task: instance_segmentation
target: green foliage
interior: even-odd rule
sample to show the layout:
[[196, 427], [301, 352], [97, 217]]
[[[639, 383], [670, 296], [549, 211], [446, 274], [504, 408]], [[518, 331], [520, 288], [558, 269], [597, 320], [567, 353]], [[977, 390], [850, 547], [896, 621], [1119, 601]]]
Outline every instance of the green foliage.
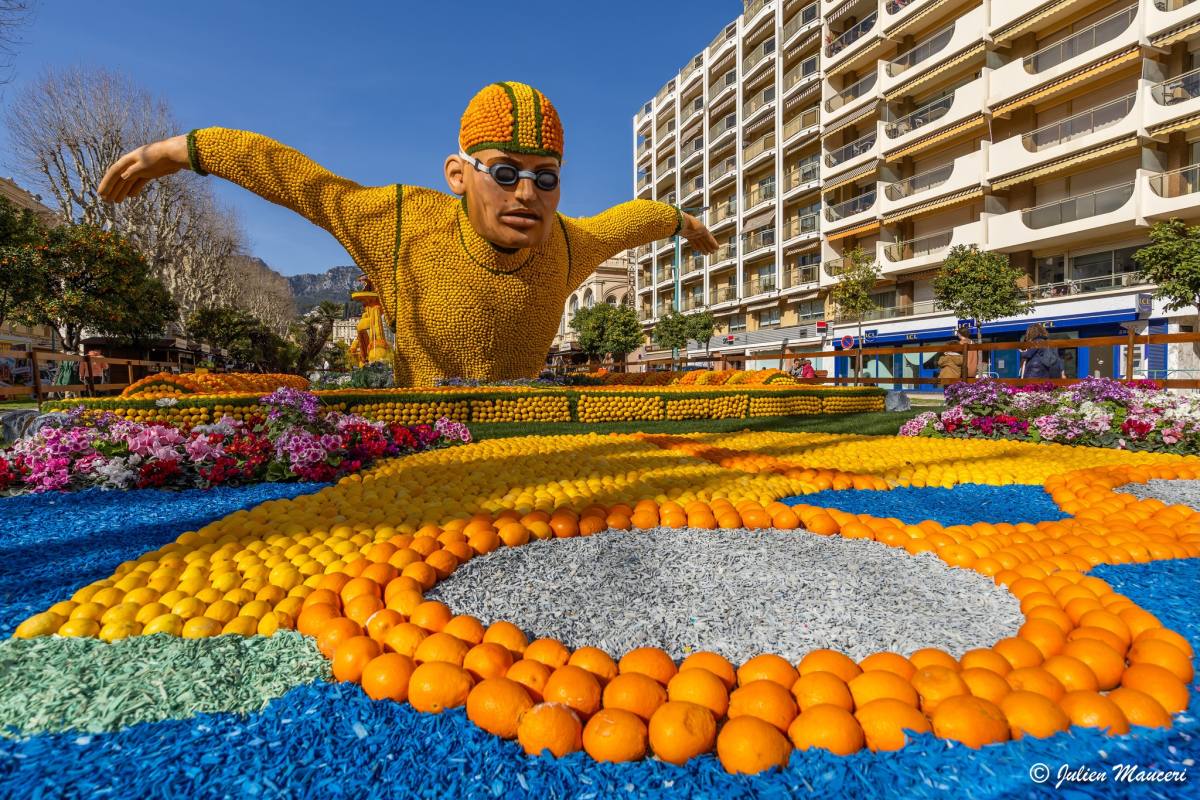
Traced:
[[14, 308], [13, 317], [30, 324], [47, 324], [56, 328], [67, 350], [77, 353], [84, 328], [128, 342], [138, 343], [161, 334], [167, 324], [176, 317], [177, 307], [163, 284], [152, 277], [144, 259], [130, 243], [113, 232], [87, 225], [63, 225], [49, 231], [38, 251], [46, 282], [45, 289]]
[[710, 311], [705, 310], [685, 316], [688, 334], [688, 338], [704, 345], [707, 353], [716, 325], [714, 315]]
[[41, 259], [39, 246], [44, 244], [45, 230], [36, 216], [29, 210], [18, 207], [0, 196], [0, 324], [4, 323], [10, 312], [18, 306], [29, 303], [48, 290], [47, 279]]
[[674, 350], [681, 350], [685, 349], [691, 334], [690, 324], [688, 318], [673, 308], [669, 313], [659, 318], [653, 330], [653, 336], [660, 346]]
[[241, 309], [229, 308], [206, 308], [195, 311], [187, 321], [187, 331], [216, 350], [225, 350], [231, 359], [238, 364], [268, 372], [287, 372], [293, 370], [296, 359], [296, 348], [263, 324], [260, 320]]
[[976, 319], [980, 324], [997, 319], [1030, 313], [1034, 303], [1017, 287], [1017, 282], [1024, 274], [1023, 270], [1009, 262], [1007, 255], [991, 251], [980, 251], [976, 245], [956, 245], [950, 249], [941, 268], [933, 281], [933, 294], [939, 306], [955, 314], [958, 319]]
[[616, 306], [605, 303], [599, 303], [589, 308], [580, 308], [570, 320], [570, 327], [577, 332], [580, 349], [591, 359], [601, 358], [610, 353], [616, 361], [639, 347], [643, 340], [642, 330], [635, 311], [630, 306]]
[[296, 371], [304, 375], [315, 367], [332, 333], [334, 323], [344, 312], [344, 305], [325, 300], [319, 303], [317, 307], [292, 326], [291, 334], [296, 347]]
[[1153, 224], [1148, 235], [1152, 243], [1134, 252], [1133, 259], [1140, 269], [1138, 280], [1155, 285], [1154, 298], [1166, 300], [1166, 309], [1172, 311], [1184, 308], [1200, 306], [1200, 227], [1188, 225], [1177, 219]]
[[839, 311], [843, 315], [860, 323], [865, 315], [878, 307], [871, 293], [881, 273], [880, 265], [859, 245], [846, 254], [846, 261], [836, 283], [830, 290], [830, 294]]

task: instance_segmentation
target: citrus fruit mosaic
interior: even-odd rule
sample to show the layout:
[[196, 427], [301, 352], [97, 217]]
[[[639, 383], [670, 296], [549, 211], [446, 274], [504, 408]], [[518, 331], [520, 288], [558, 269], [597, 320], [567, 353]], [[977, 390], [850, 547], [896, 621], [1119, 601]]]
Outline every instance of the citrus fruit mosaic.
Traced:
[[[1123, 735], [1133, 726], [1170, 727], [1189, 703], [1193, 651], [1187, 639], [1090, 571], [1098, 566], [1200, 557], [1200, 513], [1115, 490], [1128, 483], [1200, 477], [1200, 460], [1164, 454], [1007, 442], [748, 432], [740, 434], [557, 436], [499, 439], [387, 461], [311, 495], [270, 501], [209, 523], [118, 567], [109, 578], [87, 584], [19, 624], [16, 637], [71, 636], [113, 641], [156, 633], [200, 639], [223, 634], [270, 635], [289, 628], [314, 639], [337, 681], [359, 685], [369, 697], [433, 715], [459, 708], [481, 730], [517, 742], [529, 755], [584, 753], [599, 762], [627, 762], [651, 756], [676, 765], [712, 753], [729, 773], [754, 773], [786, 764], [793, 750], [819, 749], [834, 754], [897, 750], [923, 732], [973, 748], [1084, 727]], [[772, 528], [810, 535], [866, 539], [986, 576], [1018, 598], [1025, 620], [1017, 634], [957, 656], [931, 648], [908, 653], [880, 652], [858, 660], [821, 648], [794, 662], [767, 652], [736, 665], [713, 652], [694, 652], [678, 662], [656, 647], [616, 653], [527, 637], [516, 618], [487, 625], [424, 595], [469, 560], [541, 540], [660, 528]], [[914, 524], [804, 502], [803, 496], [830, 490], [952, 486], [965, 483], [1042, 486], [1065, 517], [1053, 521], [944, 525], [930, 519]]]

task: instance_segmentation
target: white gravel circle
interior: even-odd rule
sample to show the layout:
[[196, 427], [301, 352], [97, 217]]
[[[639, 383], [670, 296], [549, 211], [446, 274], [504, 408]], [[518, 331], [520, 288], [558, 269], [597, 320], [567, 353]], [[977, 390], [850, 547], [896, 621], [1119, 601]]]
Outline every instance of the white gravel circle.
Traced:
[[520, 626], [530, 638], [554, 637], [572, 648], [591, 645], [618, 656], [638, 646], [657, 646], [679, 659], [696, 650], [714, 650], [737, 664], [765, 651], [796, 661], [815, 648], [833, 648], [857, 660], [880, 650], [907, 654], [924, 647], [938, 647], [956, 655], [1015, 634], [1024, 619], [1016, 598], [984, 576], [970, 570], [951, 568], [931, 553], [914, 556], [876, 542], [777, 530], [710, 530], [658, 528], [647, 531], [607, 532], [594, 536], [533, 542], [474, 558], [427, 594], [446, 603], [455, 613], [474, 615], [487, 624], [503, 618]]
[[1200, 480], [1184, 479], [1153, 479], [1144, 483], [1132, 483], [1117, 487], [1115, 491], [1131, 494], [1141, 499], [1157, 499], [1168, 505], [1182, 504], [1200, 510]]

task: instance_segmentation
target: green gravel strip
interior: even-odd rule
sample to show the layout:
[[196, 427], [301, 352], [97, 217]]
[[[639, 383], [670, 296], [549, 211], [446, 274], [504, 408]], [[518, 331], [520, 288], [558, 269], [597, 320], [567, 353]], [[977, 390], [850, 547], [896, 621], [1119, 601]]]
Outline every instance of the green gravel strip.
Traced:
[[94, 639], [47, 637], [25, 640], [11, 639], [0, 644], [0, 734], [9, 737], [67, 730], [90, 732], [113, 731], [141, 722], [188, 718], [198, 713], [255, 711], [296, 686], [330, 678], [329, 662], [320, 654], [312, 638], [282, 630], [271, 637], [226, 635], [205, 639], [185, 640], [163, 634], [130, 638], [110, 645]]

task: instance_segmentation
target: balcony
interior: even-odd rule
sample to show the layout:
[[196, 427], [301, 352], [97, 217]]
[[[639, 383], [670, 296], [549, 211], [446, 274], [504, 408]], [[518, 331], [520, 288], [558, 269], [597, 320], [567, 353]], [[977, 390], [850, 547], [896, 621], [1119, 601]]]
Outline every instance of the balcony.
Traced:
[[885, 272], [902, 272], [931, 267], [941, 264], [947, 251], [955, 245], [984, 245], [984, 232], [982, 223], [977, 221], [939, 231], [924, 234], [909, 240], [889, 243], [880, 243], [882, 254], [880, 261]]
[[1138, 45], [1140, 26], [1137, 22], [1140, 5], [1133, 5], [1103, 19], [1022, 59], [1013, 61], [994, 70], [990, 80], [991, 94], [988, 99], [989, 105], [995, 106], [1010, 98], [1018, 96], [1078, 69]]
[[656, 287], [661, 291], [666, 286], [674, 283], [676, 276], [676, 271], [674, 267], [659, 268], [658, 272]]
[[720, 202], [714, 205], [711, 212], [711, 217], [710, 228], [716, 228], [736, 218], [737, 203], [736, 196], [731, 196], [728, 200]]
[[704, 61], [703, 57], [703, 53], [696, 56], [688, 62], [681, 71], [680, 85], [685, 86], [693, 79], [702, 73]]
[[688, 142], [682, 147], [680, 156], [682, 164], [686, 164], [695, 158], [694, 157], [704, 152], [704, 142], [703, 137], [696, 137]]
[[744, 213], [749, 213], [759, 206], [774, 200], [777, 195], [775, 181], [771, 178], [764, 182], [752, 186], [750, 190], [745, 193], [744, 198]]
[[1028, 208], [994, 216], [988, 220], [988, 242], [990, 249], [1014, 251], [1077, 243], [1120, 232], [1128, 232], [1139, 220], [1139, 186], [1147, 183], [1145, 170], [1138, 170], [1136, 180]]
[[1200, 14], [1200, 6], [1195, 6], [1195, 0], [1153, 0], [1148, 11], [1146, 26], [1146, 35], [1152, 40], [1165, 33], [1169, 32]]
[[1158, 127], [1200, 112], [1200, 68], [1151, 86], [1149, 90], [1153, 102], [1146, 104], [1143, 116], [1144, 126], [1151, 131]]
[[736, 286], [730, 284], [714, 286], [710, 290], [710, 304], [715, 305], [735, 301], [738, 299]]
[[648, 189], [651, 185], [652, 179], [649, 173], [641, 173], [637, 179], [636, 184], [636, 191], [639, 193], [644, 190]]
[[790, 266], [785, 268], [783, 272], [783, 291], [802, 288], [812, 288], [819, 280], [819, 269], [817, 264], [808, 264], [801, 266]]
[[[863, 322], [872, 322], [906, 318], [910, 317], [941, 313], [941, 309], [936, 305], [936, 301], [930, 300], [910, 302], [909, 304], [875, 308], [865, 313], [863, 317]], [[854, 318], [843, 316], [837, 316], [835, 322], [853, 322]]]
[[825, 166], [830, 169], [826, 176], [835, 172], [840, 172], [867, 162], [870, 158], [878, 155], [878, 130], [874, 130], [855, 140], [826, 153], [824, 158]]
[[768, 48], [765, 44], [757, 47], [750, 53], [744, 56], [742, 67], [742, 80], [745, 81], [757, 73], [758, 69], [768, 63], [773, 63], [776, 52], [774, 45], [774, 39], [768, 40], [770, 47]]
[[702, 253], [693, 251], [683, 260], [682, 271], [682, 275], [686, 277], [703, 270], [705, 265], [705, 259]]
[[714, 125], [709, 129], [708, 136], [708, 140], [712, 148], [716, 148], [724, 137], [736, 130], [737, 126], [736, 114], [730, 114]]
[[886, 95], [899, 86], [945, 63], [950, 56], [967, 50], [983, 40], [986, 32], [986, 8], [980, 5], [917, 43], [907, 50], [894, 56], [885, 66], [881, 92]]
[[811, 157], [793, 165], [784, 172], [784, 192], [785, 196], [802, 187], [816, 188], [820, 182], [820, 167], [819, 160], [815, 155]]
[[752, 0], [744, 5], [744, 25], [748, 26], [757, 21], [756, 18], [760, 12], [764, 10], [771, 0]]
[[698, 176], [684, 182], [682, 195], [685, 205], [691, 205], [690, 201], [696, 198], [697, 195], [703, 192], [704, 186], [703, 176]]
[[1022, 145], [1028, 152], [1037, 152], [1075, 141], [1116, 125], [1129, 116], [1135, 105], [1137, 95], [1132, 93], [1125, 96], [1081, 112], [1056, 123], [1041, 128], [1021, 136]]
[[849, 257], [842, 256], [822, 261], [822, 270], [826, 276], [833, 278], [839, 277], [851, 264], [851, 260]]
[[715, 37], [710, 43], [707, 48], [708, 60], [710, 64], [714, 63], [716, 57], [724, 51], [736, 41], [737, 29], [737, 24], [734, 22], [726, 26], [724, 30]]
[[709, 256], [711, 260], [710, 267], [716, 267], [724, 262], [731, 261], [737, 258], [737, 246], [735, 241], [731, 241], [720, 245], [715, 253]]
[[819, 63], [819, 58], [815, 55], [795, 65], [785, 73], [783, 80], [783, 89], [785, 98], [795, 89], [797, 89], [803, 85], [807, 85], [814, 81], [820, 76]]
[[1194, 164], [1176, 170], [1148, 175], [1148, 191], [1142, 192], [1142, 205], [1143, 215], [1148, 219], [1167, 219], [1173, 216], [1191, 220], [1200, 215], [1200, 165]]
[[683, 310], [686, 312], [696, 310], [704, 307], [705, 305], [703, 294], [696, 295], [694, 294], [690, 294], [683, 297]]
[[988, 150], [985, 142], [984, 147], [980, 150], [963, 155], [954, 160], [913, 175], [902, 180], [886, 184], [884, 188], [880, 211], [885, 216], [915, 204], [931, 200], [967, 189], [980, 186], [988, 158]]
[[942, 96], [899, 118], [885, 124], [886, 141], [883, 146], [884, 151], [893, 149], [978, 115], [985, 111], [985, 79], [981, 77], [958, 87], [950, 94]]
[[742, 160], [742, 170], [748, 169], [761, 157], [774, 150], [776, 142], [776, 137], [773, 131], [764, 135], [748, 145], [743, 149]]
[[819, 123], [819, 110], [815, 107], [811, 107], [785, 122], [783, 128], [783, 138], [785, 143], [790, 142], [805, 130], [815, 132]]
[[638, 308], [638, 318], [640, 322], [647, 322], [655, 318], [651, 306], [644, 305]]
[[831, 115], [827, 122], [831, 122], [835, 119], [858, 108], [867, 105], [866, 100], [877, 100], [881, 94], [873, 91], [876, 87], [879, 75], [878, 70], [873, 69], [850, 85], [826, 99], [824, 104], [826, 110]]
[[807, 236], [815, 236], [819, 234], [819, 214], [814, 212], [797, 215], [787, 218], [784, 225], [784, 241], [789, 243], [794, 240]]
[[647, 269], [637, 272], [637, 284], [639, 289], [643, 289], [651, 286], [653, 281], [651, 270]]
[[743, 299], [747, 299], [777, 291], [777, 282], [773, 267], [770, 272], [753, 276], [747, 279], [744, 284], [743, 293]]
[[[653, 245], [649, 244], [644, 244], [634, 249], [634, 259], [639, 261], [651, 255], [654, 249]], [[648, 283], [649, 279], [644, 282]]]
[[676, 86], [676, 82], [672, 80], [662, 87], [656, 95], [655, 100], [656, 107], [661, 107], [667, 97], [672, 95], [674, 93]]
[[705, 105], [703, 97], [696, 97], [689, 106], [684, 107], [682, 112], [683, 120], [681, 127], [685, 128], [703, 112]]
[[656, 317], [663, 317], [669, 315], [674, 309], [674, 301], [667, 301], [659, 304], [656, 308]]
[[750, 123], [758, 113], [774, 108], [775, 102], [775, 90], [773, 84], [764, 90], [755, 94], [743, 107], [743, 118], [746, 123]]
[[803, 8], [784, 24], [781, 33], [781, 40], [785, 48], [801, 31], [816, 28], [820, 24], [819, 2], [813, 2]]
[[825, 55], [828, 60], [827, 70], [835, 63], [847, 58], [854, 52], [861, 49], [862, 44], [874, 38], [871, 34], [877, 30], [878, 11], [873, 11], [860, 21], [833, 39], [825, 48]]
[[865, 214], [873, 209], [876, 203], [877, 193], [875, 189], [870, 189], [848, 200], [825, 207], [825, 219], [831, 223], [835, 223], [839, 227]]
[[745, 251], [743, 255], [747, 257], [759, 250], [774, 246], [776, 243], [775, 229], [773, 227], [760, 229], [745, 235], [746, 245]]
[[885, 4], [885, 13], [882, 30], [886, 33], [905, 22], [916, 14], [921, 14], [922, 10], [931, 5], [936, 4], [937, 0], [888, 0]]
[[731, 177], [735, 173], [737, 161], [736, 156], [731, 156], [714, 166], [710, 167], [710, 188], [714, 188], [725, 179]]

